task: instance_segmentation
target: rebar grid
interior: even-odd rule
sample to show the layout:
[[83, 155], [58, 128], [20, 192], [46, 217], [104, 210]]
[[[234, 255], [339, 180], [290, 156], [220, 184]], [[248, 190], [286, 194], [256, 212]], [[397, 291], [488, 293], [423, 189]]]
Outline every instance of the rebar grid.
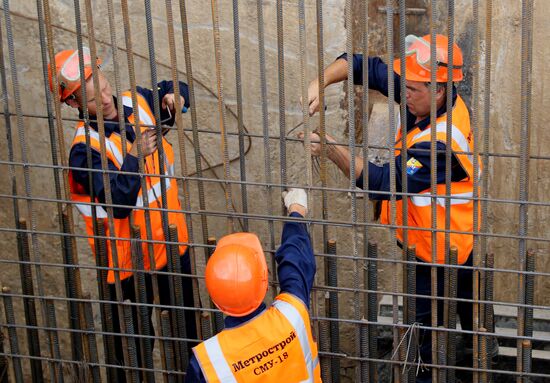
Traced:
[[[318, 266], [323, 264], [325, 278], [317, 276], [312, 290], [311, 319], [320, 344], [322, 378], [326, 381], [377, 381], [414, 382], [418, 366], [431, 369], [432, 382], [455, 382], [461, 374], [483, 382], [495, 380], [540, 381], [550, 378], [550, 372], [541, 367], [549, 341], [550, 311], [544, 296], [538, 300], [535, 287], [550, 278], [550, 271], [540, 266], [550, 236], [533, 229], [528, 210], [550, 208], [550, 203], [533, 190], [531, 167], [550, 160], [550, 155], [531, 151], [533, 82], [533, 0], [521, 1], [521, 66], [519, 151], [508, 153], [493, 147], [491, 89], [492, 84], [491, 46], [500, 43], [494, 37], [492, 2], [472, 1], [473, 34], [467, 35], [461, 22], [463, 0], [448, 1], [444, 7], [431, 0], [424, 13], [407, 7], [405, 0], [382, 0], [380, 8], [361, 1], [359, 14], [354, 14], [355, 1], [301, 0], [294, 2], [212, 2], [208, 10], [193, 0], [146, 0], [142, 3], [121, 1], [119, 9], [109, 0], [103, 20], [90, 0], [75, 0], [71, 15], [75, 22], [60, 23], [57, 2], [36, 0], [36, 18], [19, 10], [14, 1], [4, 0], [0, 38], [9, 50], [6, 58], [0, 46], [0, 66], [6, 146], [0, 161], [10, 181], [0, 194], [0, 203], [8, 208], [0, 223], [0, 236], [18, 252], [0, 255], [1, 267], [21, 280], [2, 278], [4, 321], [0, 324], [10, 343], [0, 348], [0, 356], [11, 359], [9, 377], [17, 382], [71, 381], [75, 375], [94, 382], [114, 381], [122, 363], [128, 381], [183, 381], [190, 355], [187, 344], [205, 339], [224, 329], [223, 316], [207, 298], [202, 270], [218, 239], [232, 231], [256, 231], [271, 262], [268, 297], [275, 297], [279, 287], [274, 259], [284, 221], [306, 222], [310, 228]], [[353, 52], [401, 58], [401, 73], [407, 73], [405, 43], [410, 15], [427, 14], [426, 34], [446, 33], [450, 40], [446, 108], [453, 109], [453, 43], [474, 40], [464, 51], [471, 83], [473, 143], [470, 153], [451, 150], [453, 119], [447, 117], [445, 151], [436, 149], [436, 129], [431, 130], [431, 188], [425, 193], [410, 193], [406, 182], [398, 186], [395, 180], [407, 178], [407, 134], [395, 142], [399, 130], [408, 132], [407, 105], [401, 101], [397, 118], [395, 102], [408, 98], [405, 76], [394, 81], [393, 66], [388, 64], [387, 141], [379, 145], [371, 126], [372, 94], [369, 90], [369, 60], [363, 60], [361, 98], [357, 101]], [[90, 116], [86, 106], [79, 120], [48, 89], [48, 69], [60, 47], [79, 48], [80, 72], [84, 73], [82, 46], [89, 46], [92, 55], [113, 58], [102, 70], [111, 68], [116, 99], [128, 87], [133, 105], [138, 105], [136, 85], [155, 88], [161, 78], [172, 80], [177, 95], [181, 79], [189, 85], [190, 117], [176, 113], [174, 127], [165, 128], [179, 158], [174, 175], [165, 171], [160, 98], [153, 90], [154, 125], [125, 121], [122, 112], [117, 117], [119, 126], [135, 127], [146, 224], [144, 232], [133, 226], [131, 239], [114, 234], [115, 208], [137, 208], [112, 202], [110, 176], [136, 174], [109, 168], [97, 68], [92, 66], [95, 94], [80, 93], [83, 100], [94, 96], [98, 116]], [[92, 195], [89, 202], [94, 220], [93, 236], [85, 233], [78, 218], [73, 219], [68, 174], [77, 170], [102, 175], [105, 188], [104, 203]], [[44, 103], [32, 109], [18, 67], [28, 58], [20, 47], [23, 37], [12, 18], [39, 30], [36, 60], [42, 59], [41, 74], [36, 78]], [[369, 161], [376, 150], [389, 156], [389, 190], [378, 192], [389, 200], [389, 226], [372, 220], [369, 185]], [[454, 154], [471, 155], [474, 163], [473, 197], [451, 197], [451, 159]], [[418, 265], [431, 267], [431, 323], [416, 322], [416, 299], [426, 297], [415, 290]], [[491, 162], [507, 160], [520, 172], [516, 196], [502, 197], [490, 190], [492, 179], [502, 176]], [[305, 218], [286, 218], [279, 195], [288, 186], [308, 189], [309, 213]], [[334, 60], [335, 47], [348, 55], [345, 84], [347, 102], [326, 85], [324, 68]], [[67, 142], [77, 121], [85, 121], [88, 168], [70, 167]], [[145, 168], [140, 140], [142, 129], [157, 129], [160, 175]], [[418, 228], [410, 219], [407, 200], [419, 196], [431, 199], [432, 227]], [[474, 226], [466, 232], [451, 229], [451, 206], [458, 201], [474, 203]], [[451, 234], [468, 234], [474, 237], [473, 266], [459, 265], [450, 243]], [[411, 230], [430, 232], [432, 240], [432, 262], [420, 262], [408, 237]], [[350, 150], [349, 181], [335, 175], [327, 150], [332, 145]], [[116, 241], [126, 241], [132, 249], [132, 268], [119, 267], [116, 253], [110, 268], [106, 260], [107, 245], [116, 250]], [[142, 249], [149, 248], [150, 263], [154, 268], [153, 247], [159, 243], [167, 246], [167, 271], [144, 270]], [[503, 239], [518, 245], [516, 267], [507, 267], [490, 248]], [[419, 331], [432, 332], [432, 362], [418, 361], [417, 344]], [[499, 229], [491, 223], [496, 213], [515, 209], [519, 212], [518, 226]], [[464, 330], [457, 322], [457, 309], [463, 303], [474, 303], [473, 330]], [[48, 122], [47, 156], [34, 153], [35, 126]], [[319, 117], [308, 114], [308, 82], [316, 77], [319, 85]], [[460, 271], [473, 271], [473, 298], [457, 298]], [[98, 125], [101, 148], [101, 169], [92, 169], [91, 124]], [[136, 302], [123, 299], [120, 274], [127, 271], [134, 273]], [[165, 181], [178, 181], [182, 209], [168, 209]], [[177, 239], [177, 228], [168, 224], [169, 214], [185, 213], [189, 240]], [[149, 206], [147, 177], [159, 177], [161, 188], [158, 206]], [[166, 276], [170, 280], [171, 304], [160, 304], [157, 278]], [[439, 154], [445, 154], [445, 196], [437, 193], [437, 160]], [[184, 306], [181, 275], [192, 279], [194, 307]], [[164, 240], [154, 240], [149, 214], [161, 212]], [[187, 336], [183, 308], [195, 313], [198, 340]], [[183, 244], [190, 248], [191, 273], [180, 271], [178, 248]], [[458, 364], [465, 338], [472, 337], [470, 365]], [[496, 287], [517, 279], [517, 297], [502, 296]], [[499, 352], [492, 339], [517, 353], [500, 352], [509, 362], [494, 364], [491, 352]], [[436, 46], [430, 47], [432, 81], [428, 91], [435, 101]], [[311, 131], [320, 134], [320, 159], [314, 162], [311, 155]], [[340, 12], [341, 42], [331, 36], [336, 11]], [[124, 361], [116, 361], [113, 339], [122, 337]], [[106, 277], [109, 270], [115, 271], [116, 297], [110, 295]], [[437, 264], [437, 239], [444, 238], [445, 264]], [[446, 208], [444, 229], [437, 229], [436, 206]], [[152, 302], [145, 297], [145, 277], [152, 277]], [[95, 240], [95, 261], [90, 262], [86, 238]], [[498, 324], [502, 320], [515, 321], [516, 335]], [[122, 322], [120, 334], [112, 328], [113, 309]], [[356, 168], [362, 169], [363, 191], [355, 187]], [[430, 103], [430, 125], [436, 125], [436, 101]], [[382, 44], [372, 42], [376, 27], [383, 29]], [[438, 294], [438, 272], [444, 274], [444, 294]], [[122, 150], [125, 157], [132, 143], [122, 134]], [[149, 314], [154, 311], [155, 333], [149, 332]], [[107, 212], [107, 220], [95, 219], [100, 207]], [[64, 289], [54, 285], [54, 275], [64, 279]], [[43, 222], [46, 211], [58, 224]], [[327, 134], [335, 135], [337, 143], [327, 143]], [[305, 132], [304, 140], [295, 136], [297, 128]], [[51, 183], [41, 191], [40, 177]], [[394, 245], [402, 231], [401, 251]], [[57, 315], [65, 304], [68, 317]], [[400, 171], [393, 159], [400, 152]], [[124, 48], [116, 40], [124, 32]], [[171, 12], [179, 6], [179, 21]], [[13, 129], [17, 129], [18, 143], [13, 141]], [[339, 133], [347, 123], [348, 135]], [[202, 248], [204, 259], [194, 257]], [[355, 118], [359, 106], [362, 119]]]

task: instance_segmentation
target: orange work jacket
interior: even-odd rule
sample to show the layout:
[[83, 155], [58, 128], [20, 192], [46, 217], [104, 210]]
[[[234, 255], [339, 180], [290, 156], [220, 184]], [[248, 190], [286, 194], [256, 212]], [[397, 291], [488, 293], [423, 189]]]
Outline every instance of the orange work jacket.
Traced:
[[194, 347], [193, 351], [206, 381], [230, 383], [241, 382], [321, 382], [317, 346], [312, 336], [308, 311], [304, 303], [293, 295], [287, 293], [283, 293], [277, 296], [271, 307], [249, 321], [240, 326], [224, 330], [215, 336]]
[[[178, 198], [178, 187], [174, 175], [174, 154], [171, 146], [164, 137], [162, 141], [165, 156], [165, 175], [169, 177], [159, 177], [159, 158], [158, 151], [145, 158], [145, 173], [149, 174], [145, 178], [147, 189], [147, 200], [150, 208], [162, 208], [161, 189], [161, 182], [165, 182], [167, 201], [167, 210], [182, 210]], [[118, 263], [118, 268], [127, 270], [120, 271], [120, 279], [122, 280], [132, 275], [132, 267], [130, 239], [130, 217], [122, 219], [113, 219], [115, 232], [112, 236], [117, 237], [116, 244]], [[73, 180], [71, 172], [69, 172], [71, 199], [76, 202], [76, 207], [84, 219], [89, 237], [88, 241], [94, 251], [92, 208], [90, 197], [85, 191], [84, 187]], [[109, 137], [105, 137], [106, 156], [119, 170], [124, 162], [121, 137], [119, 133], [113, 132]], [[143, 192], [140, 188], [133, 214], [133, 224], [139, 227], [142, 239], [147, 239]], [[152, 236], [153, 241], [167, 241], [162, 225], [162, 215], [160, 210], [149, 210]], [[169, 211], [168, 216], [169, 224], [175, 224], [178, 229], [178, 242], [188, 242], [188, 237], [184, 214], [176, 211]], [[155, 126], [155, 118], [147, 101], [138, 93], [138, 112], [140, 124]], [[154, 243], [153, 247], [155, 266], [157, 270], [163, 268], [167, 263], [167, 250], [164, 243]], [[82, 143], [86, 144], [84, 121], [77, 124], [72, 146]], [[115, 279], [113, 269], [114, 263], [110, 240], [107, 240], [108, 264], [110, 269], [107, 277], [108, 283], [114, 283]], [[100, 152], [100, 138], [98, 132], [89, 128], [91, 149]], [[106, 235], [111, 236], [107, 223], [107, 212], [102, 206], [96, 206], [96, 217], [103, 221], [106, 229]], [[144, 242], [142, 246], [144, 268], [149, 271], [150, 265], [148, 244]], [[123, 105], [132, 108], [131, 92], [127, 91], [122, 94]], [[135, 112], [128, 117], [128, 122], [135, 123]], [[187, 245], [179, 245], [180, 254], [184, 253]], [[127, 150], [130, 151], [132, 144], [127, 141]], [[151, 127], [142, 126], [142, 132]]]
[[[451, 182], [450, 211], [450, 231], [473, 232], [474, 204], [472, 199], [473, 195], [473, 136], [470, 126], [469, 112], [461, 97], [457, 96], [455, 105], [452, 111], [452, 151], [468, 177], [458, 182]], [[427, 189], [418, 194], [409, 197], [407, 206], [408, 218], [408, 245], [416, 245], [416, 256], [427, 262], [432, 262], [432, 223], [431, 190]], [[445, 263], [445, 220], [446, 184], [437, 184], [437, 196], [436, 204], [437, 232], [437, 263]], [[450, 233], [450, 245], [458, 247], [458, 264], [464, 264], [473, 248], [473, 234], [466, 234]], [[431, 127], [421, 130], [417, 127], [408, 132], [406, 138], [407, 149], [420, 142], [431, 141]], [[447, 144], [447, 113], [436, 119], [436, 133], [437, 141]], [[390, 201], [382, 201], [381, 222], [385, 224], [390, 224]], [[397, 200], [396, 205], [396, 226], [403, 226], [402, 207], [402, 200]], [[402, 130], [400, 126], [396, 138], [395, 155], [398, 156], [402, 147], [401, 140]], [[403, 228], [397, 228], [396, 233], [399, 241], [403, 241]], [[414, 227], [423, 228], [429, 230], [415, 230]]]

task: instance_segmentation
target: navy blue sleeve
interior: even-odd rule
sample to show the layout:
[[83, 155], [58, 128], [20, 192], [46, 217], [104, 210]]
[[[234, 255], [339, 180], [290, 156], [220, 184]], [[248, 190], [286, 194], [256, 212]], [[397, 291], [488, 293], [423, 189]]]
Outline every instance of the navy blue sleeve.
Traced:
[[194, 354], [194, 352], [191, 357], [189, 365], [187, 370], [185, 379], [185, 383], [206, 383], [204, 376], [197, 360]]
[[[419, 193], [431, 187], [431, 169], [430, 142], [422, 142], [412, 146], [407, 151], [407, 159], [415, 158], [422, 166], [407, 173], [407, 187], [408, 193]], [[378, 166], [369, 162], [369, 169], [368, 190], [375, 191], [390, 191], [390, 163]], [[437, 141], [437, 184], [444, 184], [446, 177], [445, 173], [446, 165], [445, 151], [446, 145]], [[454, 154], [452, 158], [451, 180], [454, 182], [464, 179], [467, 175], [460, 165]], [[396, 192], [402, 192], [402, 175], [401, 155], [395, 157]], [[390, 200], [390, 194], [379, 194], [370, 192], [369, 198], [375, 200]], [[356, 181], [357, 187], [363, 188], [363, 174]], [[401, 196], [396, 196], [396, 199], [401, 199]]]
[[[166, 109], [162, 109], [162, 100], [165, 95], [169, 94], [174, 93], [173, 81], [162, 81], [157, 84], [159, 100], [159, 104], [161, 108], [160, 112], [160, 116], [161, 120], [166, 125], [173, 126], [175, 120], [175, 116], [170, 117], [169, 113]], [[138, 86], [137, 90], [147, 101], [152, 111], [154, 111], [153, 93], [150, 89], [144, 88]], [[180, 95], [184, 97], [184, 107], [188, 109], [190, 107], [189, 96], [189, 92], [187, 84], [181, 81], [180, 80], [179, 85]]]
[[[139, 175], [114, 173], [109, 173], [112, 201], [114, 205], [125, 205], [134, 206], [140, 189], [140, 179]], [[86, 144], [77, 144], [72, 148], [70, 153], [69, 164], [71, 168], [87, 168]], [[101, 203], [105, 203], [105, 198], [103, 176], [101, 172], [91, 172], [92, 176], [92, 185], [94, 194]], [[71, 171], [74, 180], [85, 188], [85, 189], [90, 194], [88, 176], [90, 172], [83, 170], [72, 170]], [[137, 158], [128, 154], [125, 159], [121, 167], [120, 171], [137, 173], [139, 169]], [[113, 212], [114, 218], [121, 219], [128, 217], [133, 209], [113, 207]], [[91, 151], [93, 169], [102, 169], [100, 153], [93, 149]], [[118, 171], [114, 164], [108, 159], [108, 169], [114, 171]]]
[[[369, 89], [377, 90], [385, 96], [388, 97], [388, 65], [379, 57], [368, 57], [368, 73]], [[359, 54], [353, 54], [353, 72], [354, 84], [359, 85], [363, 85], [363, 55]], [[394, 71], [394, 89], [395, 101], [399, 103], [400, 101], [400, 78]], [[347, 60], [347, 53], [342, 53], [337, 59], [341, 58]]]
[[[284, 224], [282, 236], [281, 245], [276, 253], [276, 261], [278, 265], [277, 269], [281, 291], [292, 294], [299, 298], [309, 307], [309, 298], [311, 289], [313, 284], [316, 267], [313, 251], [309, 235], [307, 231], [306, 224], [295, 221], [289, 221]], [[295, 212], [290, 214], [291, 217], [303, 217], [298, 213]]]

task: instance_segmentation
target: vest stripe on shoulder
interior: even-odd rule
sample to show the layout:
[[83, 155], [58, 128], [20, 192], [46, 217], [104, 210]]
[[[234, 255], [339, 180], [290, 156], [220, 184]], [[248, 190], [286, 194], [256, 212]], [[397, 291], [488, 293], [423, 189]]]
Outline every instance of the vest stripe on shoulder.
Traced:
[[237, 382], [224, 356], [219, 343], [217, 335], [203, 342], [210, 361], [210, 362], [216, 373], [220, 382], [237, 383]]
[[[139, 97], [143, 97], [139, 94], [137, 95], [138, 99], [138, 105], [139, 119], [141, 123], [147, 125], [152, 126], [156, 125], [155, 124], [152, 118], [148, 112], [141, 106], [139, 101]], [[123, 96], [122, 99], [124, 107], [125, 106], [134, 109], [133, 106], [132, 98], [127, 96]]]

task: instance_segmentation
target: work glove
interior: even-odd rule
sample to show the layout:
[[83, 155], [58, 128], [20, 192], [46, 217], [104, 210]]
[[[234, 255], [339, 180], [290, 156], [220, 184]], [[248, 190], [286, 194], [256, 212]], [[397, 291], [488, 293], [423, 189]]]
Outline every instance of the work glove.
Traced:
[[282, 195], [286, 208], [289, 209], [292, 204], [298, 204], [302, 206], [306, 209], [308, 205], [307, 202], [307, 194], [305, 190], [300, 188], [289, 188], [288, 191], [282, 191]]

